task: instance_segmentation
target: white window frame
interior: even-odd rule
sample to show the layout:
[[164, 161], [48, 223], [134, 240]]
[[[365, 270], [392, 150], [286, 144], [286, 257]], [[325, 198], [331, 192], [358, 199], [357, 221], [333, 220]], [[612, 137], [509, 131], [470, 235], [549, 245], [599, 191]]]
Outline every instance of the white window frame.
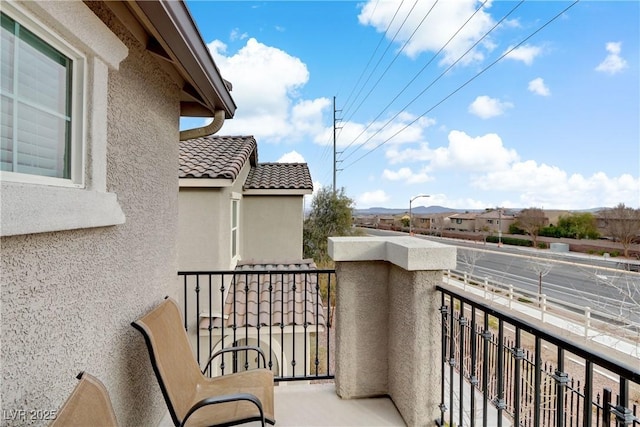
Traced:
[[[84, 188], [84, 157], [86, 136], [84, 130], [86, 98], [85, 99], [86, 88], [85, 83], [87, 79], [86, 68], [87, 57], [79, 51], [59, 37], [43, 29], [43, 25], [19, 9], [10, 5], [1, 12], [10, 17], [20, 25], [28, 30], [71, 60], [73, 65], [71, 88], [71, 152], [70, 156], [71, 166], [71, 175], [70, 179], [52, 177], [8, 171], [0, 171], [0, 180], [47, 185]], [[16, 144], [13, 149], [18, 149]]]
[[[8, 236], [116, 225], [126, 222], [116, 194], [107, 191], [107, 122], [108, 74], [110, 70], [117, 70], [121, 61], [128, 55], [128, 49], [114, 33], [82, 2], [16, 2], [12, 0], [3, 0], [2, 9], [4, 13], [59, 50], [74, 61], [73, 106], [72, 116], [75, 120], [72, 145], [73, 146], [71, 179], [54, 178], [3, 171], [0, 175], [0, 236]], [[76, 63], [83, 69], [76, 72]], [[76, 75], [81, 79], [75, 80]]]
[[[240, 201], [242, 197], [239, 193], [231, 193], [230, 214], [230, 255], [232, 264], [238, 263], [236, 262], [240, 260], [240, 220], [241, 216], [240, 213], [241, 205]], [[234, 216], [234, 205], [235, 207], [235, 219]], [[235, 245], [235, 254], [234, 251], [234, 243]], [[234, 218], [235, 220], [235, 228], [234, 225]]]

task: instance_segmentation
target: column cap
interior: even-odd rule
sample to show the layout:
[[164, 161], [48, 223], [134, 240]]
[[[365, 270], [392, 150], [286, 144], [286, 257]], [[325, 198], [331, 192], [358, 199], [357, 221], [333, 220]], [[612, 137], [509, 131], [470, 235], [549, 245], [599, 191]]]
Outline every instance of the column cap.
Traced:
[[348, 237], [329, 237], [328, 252], [330, 257], [335, 261], [387, 261], [409, 271], [424, 270], [438, 270], [455, 269], [457, 261], [456, 256], [456, 247], [413, 237], [405, 236], [384, 237], [378, 236], [350, 236]]

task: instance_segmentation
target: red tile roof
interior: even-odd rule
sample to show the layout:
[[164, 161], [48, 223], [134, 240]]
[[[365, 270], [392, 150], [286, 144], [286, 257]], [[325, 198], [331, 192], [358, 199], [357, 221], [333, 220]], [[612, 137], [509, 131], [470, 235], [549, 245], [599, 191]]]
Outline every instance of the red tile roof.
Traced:
[[[325, 325], [324, 308], [321, 297], [316, 289], [318, 278], [313, 272], [317, 268], [311, 259], [285, 263], [240, 263], [236, 269], [238, 274], [234, 274], [235, 284], [230, 284], [224, 310], [225, 328], [234, 326], [239, 327], [273, 326], [308, 325]], [[205, 317], [200, 320], [200, 328], [207, 329], [209, 324], [209, 319]], [[221, 328], [220, 318], [213, 318], [213, 328]], [[269, 271], [287, 271], [288, 273], [277, 273], [270, 274]], [[242, 272], [259, 271], [262, 273], [244, 273]], [[316, 324], [316, 313], [318, 313], [318, 320]]]
[[179, 142], [179, 178], [221, 178], [235, 180], [245, 163], [250, 159], [253, 166], [257, 163], [257, 144], [254, 136], [217, 136], [213, 135]]
[[313, 190], [313, 184], [309, 170], [306, 163], [260, 163], [253, 167], [250, 171], [243, 189], [280, 189]]

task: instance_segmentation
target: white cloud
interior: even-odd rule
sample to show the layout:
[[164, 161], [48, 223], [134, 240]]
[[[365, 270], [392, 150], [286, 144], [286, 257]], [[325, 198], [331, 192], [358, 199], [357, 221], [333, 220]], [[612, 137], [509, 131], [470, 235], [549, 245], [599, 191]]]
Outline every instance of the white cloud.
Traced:
[[[360, 145], [364, 144], [364, 149], [370, 149], [384, 143], [388, 146], [419, 142], [425, 140], [424, 131], [435, 124], [436, 120], [426, 117], [418, 117], [403, 111], [395, 117], [391, 116], [372, 123], [368, 126], [361, 123], [345, 121], [341, 123], [342, 128], [337, 136], [337, 146], [343, 148], [351, 144], [350, 150], [347, 154]], [[332, 145], [332, 128], [325, 128], [324, 133], [317, 136], [314, 142], [321, 145]], [[363, 153], [367, 150], [361, 150], [353, 153], [353, 160]]]
[[[488, 31], [496, 23], [487, 11], [490, 6], [490, 2], [467, 23], [465, 23], [472, 15], [478, 6], [478, 2], [474, 0], [462, 0], [439, 2], [431, 11], [429, 16], [421, 26], [420, 22], [434, 4], [434, 0], [418, 1], [410, 15], [409, 12], [415, 2], [403, 2], [398, 11], [398, 2], [370, 0], [362, 7], [358, 20], [361, 24], [371, 26], [381, 33], [389, 27], [387, 34], [390, 38], [398, 32], [395, 40], [401, 47], [406, 41], [410, 40], [402, 52], [413, 58], [424, 52], [436, 52], [446, 44], [441, 64], [451, 64]], [[488, 37], [483, 43], [468, 54], [460, 63], [467, 64], [484, 59], [484, 52], [489, 50], [494, 46]], [[447, 43], [459, 28], [463, 29], [447, 45]], [[408, 14], [407, 20], [399, 31], [400, 26]], [[415, 35], [411, 34], [420, 25]], [[397, 17], [393, 18], [397, 10]]]
[[627, 67], [627, 63], [625, 59], [620, 56], [621, 50], [621, 42], [610, 42], [606, 44], [606, 49], [609, 54], [607, 56], [595, 69], [597, 71], [607, 73], [612, 75], [620, 72]]
[[631, 206], [636, 206], [638, 195], [640, 191], [640, 178], [635, 178], [628, 174], [624, 174], [618, 177], [609, 177], [601, 172], [596, 173], [589, 177], [578, 174], [571, 175], [557, 167], [538, 163], [532, 160], [514, 163], [507, 169], [490, 172], [482, 176], [475, 176], [471, 181], [471, 185], [482, 190], [495, 191], [512, 191], [520, 194], [520, 206], [531, 206], [569, 209], [604, 206], [612, 206], [618, 203], [623, 202]]
[[550, 90], [542, 78], [538, 77], [538, 78], [531, 80], [528, 85], [528, 90], [531, 92], [541, 96], [550, 96]]
[[513, 108], [513, 104], [509, 102], [503, 102], [498, 99], [483, 95], [484, 96], [479, 96], [469, 105], [468, 110], [471, 113], [481, 118], [486, 119], [498, 116], [504, 114], [506, 109]]
[[385, 152], [385, 156], [391, 164], [397, 164], [411, 161], [415, 162], [424, 161], [430, 161], [433, 157], [434, 152], [427, 143], [420, 143], [417, 148], [408, 148], [401, 150], [395, 147], [390, 148]]
[[408, 184], [424, 183], [432, 180], [434, 178], [431, 177], [423, 170], [419, 172], [413, 172], [410, 168], [406, 167], [405, 168], [401, 168], [397, 171], [393, 171], [388, 169], [383, 170], [382, 178], [392, 181], [402, 181]]
[[284, 154], [275, 162], [279, 163], [306, 163], [306, 162], [303, 156], [294, 150]]
[[304, 210], [306, 211], [310, 209], [312, 204], [313, 199], [319, 191], [323, 186], [321, 182], [319, 181], [313, 181], [313, 190], [312, 194], [304, 195], [303, 204], [304, 202]]
[[234, 28], [231, 32], [230, 36], [230, 40], [232, 41], [239, 40], [243, 40], [248, 38], [248, 33], [244, 32], [242, 34], [238, 28]]
[[520, 160], [515, 150], [505, 148], [500, 137], [493, 133], [477, 137], [472, 137], [461, 131], [454, 130], [448, 134], [449, 145], [445, 147], [439, 147], [431, 150], [427, 144], [421, 144], [417, 149], [413, 148], [400, 151], [392, 149], [386, 152], [386, 156], [392, 164], [410, 161], [427, 161], [429, 170], [438, 169], [460, 169], [470, 172], [482, 172], [507, 168], [512, 162]]
[[261, 142], [297, 142], [323, 131], [322, 116], [331, 104], [325, 97], [312, 100], [300, 99], [299, 90], [309, 81], [309, 73], [305, 64], [299, 59], [279, 49], [262, 44], [254, 38], [249, 38], [244, 46], [233, 55], [226, 56], [227, 45], [217, 40], [210, 42], [208, 46], [224, 78], [230, 80], [233, 85], [232, 97], [239, 107], [233, 120], [226, 121], [223, 128], [226, 134], [252, 134]]
[[360, 195], [357, 199], [357, 208], [365, 208], [383, 204], [391, 199], [383, 190], [374, 190], [376, 191], [365, 192]]
[[[526, 44], [515, 49], [505, 56], [505, 59], [510, 59], [519, 61], [523, 62], [527, 65], [531, 65], [536, 57], [542, 53], [542, 48], [540, 47]], [[505, 51], [506, 52], [513, 48], [513, 46], [509, 46]]]

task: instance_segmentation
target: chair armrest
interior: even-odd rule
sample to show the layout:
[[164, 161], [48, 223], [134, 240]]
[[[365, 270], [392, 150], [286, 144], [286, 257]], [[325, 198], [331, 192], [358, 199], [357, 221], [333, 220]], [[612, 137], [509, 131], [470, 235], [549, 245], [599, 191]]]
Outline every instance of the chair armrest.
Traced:
[[203, 374], [205, 374], [209, 368], [214, 358], [215, 358], [225, 353], [232, 352], [245, 351], [252, 350], [256, 351], [261, 358], [264, 366], [266, 369], [266, 358], [264, 352], [260, 347], [252, 346], [239, 346], [235, 347], [231, 347], [222, 349], [212, 354], [207, 363], [205, 367], [202, 371]]
[[263, 408], [261, 402], [255, 395], [247, 393], [236, 393], [238, 394], [225, 395], [206, 398], [199, 401], [191, 407], [179, 426], [184, 426], [191, 415], [203, 407], [211, 405], [226, 403], [244, 400], [253, 403], [258, 409], [260, 414], [259, 418], [249, 419], [245, 421], [254, 421], [258, 420], [261, 421], [261, 426], [265, 427], [265, 420]]

